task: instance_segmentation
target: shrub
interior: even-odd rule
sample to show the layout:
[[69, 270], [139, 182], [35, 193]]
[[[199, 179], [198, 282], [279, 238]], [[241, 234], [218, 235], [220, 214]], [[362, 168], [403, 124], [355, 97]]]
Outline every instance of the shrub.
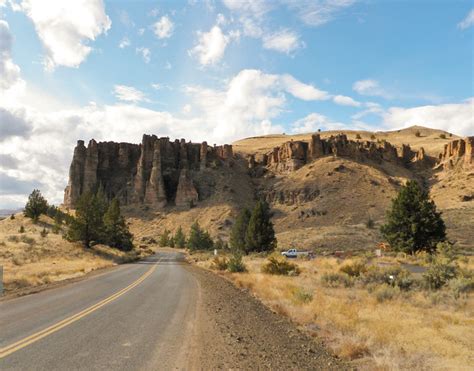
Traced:
[[222, 271], [223, 271], [227, 270], [229, 262], [229, 260], [225, 257], [223, 257], [215, 256], [211, 264], [211, 269]]
[[420, 131], [416, 131], [415, 134], [416, 137], [421, 137], [421, 132]]
[[446, 262], [437, 260], [430, 264], [423, 276], [424, 282], [429, 289], [434, 290], [438, 290], [446, 284], [451, 280], [457, 277], [458, 269], [456, 265], [450, 262]]
[[47, 228], [42, 228], [44, 229], [40, 232], [40, 236], [44, 238], [47, 236], [49, 232], [45, 229]]
[[388, 285], [385, 284], [381, 286], [374, 290], [375, 297], [378, 302], [384, 302], [384, 301], [393, 299], [395, 296], [399, 294], [399, 289], [395, 287]]
[[446, 134], [443, 133], [438, 136], [442, 139], [446, 139]]
[[448, 285], [450, 290], [452, 293], [455, 299], [459, 299], [462, 294], [466, 294], [471, 292], [474, 291], [474, 279], [471, 277], [459, 277], [449, 281]]
[[10, 242], [13, 242], [18, 243], [20, 241], [18, 237], [19, 236], [13, 235], [11, 236], [9, 236], [7, 240]]
[[361, 135], [359, 134], [357, 134], [356, 137], [356, 139], [361, 139]]
[[262, 272], [267, 274], [282, 275], [296, 276], [300, 274], [300, 270], [297, 265], [288, 261], [284, 258], [271, 256], [268, 260], [262, 267]]
[[370, 229], [374, 228], [375, 224], [375, 223], [371, 217], [369, 217], [366, 222], [366, 227]]
[[11, 214], [10, 219], [13, 220], [15, 219], [15, 215], [13, 214]]
[[293, 291], [293, 296], [296, 302], [304, 304], [309, 303], [313, 300], [313, 295], [311, 292], [307, 291], [303, 288], [299, 288], [301, 287], [297, 288]]
[[228, 263], [228, 267], [227, 268], [229, 272], [235, 273], [246, 272], [247, 270], [245, 265], [242, 260], [242, 256], [240, 253], [236, 253], [229, 259]]
[[415, 282], [410, 273], [406, 270], [396, 266], [394, 267], [383, 268], [375, 267], [371, 267], [361, 276], [361, 280], [366, 286], [377, 284], [382, 284], [389, 285], [393, 287], [397, 287], [401, 290], [407, 291], [412, 287]]
[[359, 261], [354, 262], [346, 264], [342, 266], [341, 266], [339, 270], [344, 273], [351, 277], [359, 277], [362, 273], [366, 273], [367, 269], [364, 263]]
[[35, 244], [36, 242], [37, 241], [33, 238], [29, 237], [25, 235], [24, 234], [21, 238], [21, 242], [23, 242], [31, 246]]
[[377, 139], [375, 138], [377, 137], [373, 134], [369, 137], [373, 140]]
[[165, 229], [163, 233], [161, 235], [159, 241], [159, 246], [161, 247], [165, 247], [169, 246], [170, 240], [170, 231], [166, 229]]
[[25, 231], [25, 230], [24, 226], [20, 226], [19, 233], [24, 233]]
[[321, 280], [322, 285], [328, 287], [341, 287], [339, 286], [349, 287], [353, 286], [353, 281], [347, 274], [341, 273], [326, 273], [322, 275]]

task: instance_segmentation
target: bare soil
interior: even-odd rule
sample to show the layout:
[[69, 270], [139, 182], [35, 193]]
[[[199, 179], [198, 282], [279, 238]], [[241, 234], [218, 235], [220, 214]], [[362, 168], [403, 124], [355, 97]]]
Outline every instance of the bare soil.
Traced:
[[200, 343], [195, 345], [195, 354], [191, 368], [208, 369], [261, 369], [284, 370], [339, 370], [348, 368], [343, 362], [334, 356], [316, 339], [310, 337], [299, 330], [287, 319], [273, 312], [246, 291], [237, 288], [227, 280], [214, 274], [193, 266], [188, 266], [199, 282], [201, 295], [197, 318], [196, 338]]

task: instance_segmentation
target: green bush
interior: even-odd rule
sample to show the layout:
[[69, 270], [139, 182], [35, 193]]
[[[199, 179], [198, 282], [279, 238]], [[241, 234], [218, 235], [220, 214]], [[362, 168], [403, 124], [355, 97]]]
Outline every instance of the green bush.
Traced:
[[442, 139], [446, 139], [446, 134], [443, 133], [438, 136]]
[[459, 299], [462, 294], [466, 294], [474, 291], [474, 279], [471, 277], [457, 277], [457, 278], [450, 280], [448, 284], [449, 288], [453, 295], [455, 299]]
[[424, 282], [429, 289], [433, 290], [437, 290], [444, 286], [451, 280], [457, 277], [458, 269], [456, 265], [450, 262], [445, 262], [437, 260], [431, 264], [423, 275]]
[[296, 276], [300, 274], [300, 270], [297, 265], [288, 261], [284, 258], [270, 256], [268, 260], [262, 267], [262, 272], [268, 274], [281, 275]]
[[19, 233], [24, 233], [25, 231], [25, 230], [24, 226], [20, 226]]
[[310, 303], [313, 299], [313, 294], [310, 292], [304, 289], [299, 287], [300, 288], [295, 288], [295, 290], [293, 292], [294, 300], [299, 303], [305, 304]]
[[398, 295], [400, 291], [399, 288], [390, 286], [391, 285], [384, 284], [374, 290], [374, 294], [378, 302], [382, 302], [393, 299], [396, 295]]
[[407, 291], [412, 287], [415, 282], [412, 276], [408, 271], [397, 266], [384, 268], [374, 267], [369, 268], [360, 278], [363, 284], [367, 286], [372, 284], [382, 284], [389, 285], [393, 287], [397, 287], [401, 290]]
[[359, 277], [359, 276], [367, 271], [367, 267], [366, 266], [363, 262], [357, 261], [355, 262], [343, 265], [339, 270], [344, 273], [350, 276], [351, 277]]
[[330, 287], [342, 287], [340, 286], [348, 287], [352, 287], [354, 282], [353, 281], [347, 274], [341, 273], [326, 273], [321, 276], [321, 282], [323, 286]]
[[356, 134], [356, 139], [362, 139], [360, 134]]
[[47, 236], [49, 232], [45, 229], [47, 228], [42, 228], [44, 229], [40, 232], [40, 236], [44, 238]]
[[211, 264], [211, 269], [222, 271], [223, 271], [227, 270], [229, 262], [229, 260], [225, 257], [223, 257], [215, 256]]
[[245, 265], [242, 260], [242, 256], [240, 253], [236, 253], [229, 259], [228, 263], [228, 267], [227, 268], [229, 272], [236, 273], [246, 272], [247, 270]]

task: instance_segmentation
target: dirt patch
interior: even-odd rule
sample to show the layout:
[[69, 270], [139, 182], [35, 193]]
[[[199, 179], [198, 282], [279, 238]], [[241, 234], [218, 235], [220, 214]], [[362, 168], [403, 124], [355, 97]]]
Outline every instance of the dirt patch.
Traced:
[[344, 363], [330, 354], [321, 343], [298, 330], [289, 320], [273, 312], [267, 308], [259, 301], [243, 290], [238, 289], [225, 279], [193, 266], [187, 266], [199, 281], [201, 289], [200, 305], [197, 324], [196, 337], [201, 342], [197, 348], [194, 363], [201, 369], [286, 369], [311, 370], [322, 369], [326, 370], [347, 368]]

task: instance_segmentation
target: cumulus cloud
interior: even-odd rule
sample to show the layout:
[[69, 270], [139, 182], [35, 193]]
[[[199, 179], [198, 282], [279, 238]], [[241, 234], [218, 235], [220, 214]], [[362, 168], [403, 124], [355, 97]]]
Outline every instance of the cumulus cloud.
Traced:
[[291, 126], [291, 132], [294, 134], [298, 134], [315, 132], [319, 129], [324, 130], [331, 130], [342, 129], [348, 127], [345, 124], [331, 121], [330, 119], [323, 115], [318, 113], [311, 113], [305, 117], [294, 122]]
[[9, 24], [5, 20], [0, 20], [0, 89], [8, 89], [20, 81], [20, 67], [13, 63], [11, 55], [12, 43], [13, 39], [9, 28]]
[[280, 76], [281, 82], [285, 90], [297, 98], [307, 101], [316, 100], [326, 100], [330, 98], [330, 96], [327, 92], [318, 89], [312, 85], [306, 84], [299, 81], [292, 76], [287, 74]]
[[116, 98], [122, 101], [129, 102], [133, 102], [135, 103], [143, 101], [147, 101], [147, 100], [144, 93], [137, 89], [133, 87], [122, 85], [115, 85], [114, 88], [114, 94]]
[[474, 9], [471, 9], [470, 11], [462, 21], [458, 23], [457, 27], [463, 30], [468, 28], [474, 25]]
[[13, 156], [9, 154], [0, 154], [0, 168], [2, 168], [8, 170], [13, 169], [13, 170], [18, 168], [19, 164], [19, 161]]
[[130, 41], [127, 37], [123, 37], [125, 38], [122, 38], [119, 44], [119, 48], [121, 48], [122, 49], [127, 47], [131, 45]]
[[359, 107], [361, 106], [361, 103], [357, 101], [350, 97], [341, 95], [337, 95], [333, 97], [333, 101], [337, 104], [346, 106]]
[[174, 28], [174, 24], [168, 16], [162, 16], [158, 21], [153, 24], [153, 31], [154, 33], [159, 39], [163, 39], [171, 37], [173, 33]]
[[290, 54], [296, 50], [304, 46], [304, 42], [300, 41], [299, 35], [295, 32], [288, 29], [285, 29], [263, 36], [263, 48], [276, 51], [287, 54]]
[[86, 0], [70, 1], [52, 0], [48, 1], [40, 0], [24, 0], [21, 4], [22, 9], [32, 21], [39, 37], [45, 49], [46, 55], [44, 59], [44, 65], [47, 70], [53, 70], [56, 66], [77, 67], [85, 60], [92, 50], [87, 42], [93, 41], [100, 35], [110, 29], [111, 21], [105, 12], [105, 8], [102, 0]]
[[151, 52], [149, 48], [143, 47], [139, 47], [135, 49], [136, 53], [141, 55], [145, 63], [149, 63], [151, 60]]
[[188, 52], [190, 56], [196, 57], [202, 66], [213, 65], [220, 61], [224, 55], [225, 50], [230, 40], [230, 36], [224, 34], [219, 26], [215, 25], [209, 32], [198, 32], [198, 41], [194, 48], [193, 48]]
[[382, 114], [383, 119], [385, 124], [391, 128], [401, 128], [416, 125], [422, 125], [451, 132], [462, 135], [474, 135], [474, 97], [466, 100], [460, 103], [456, 103], [436, 105], [429, 105], [410, 108], [392, 107]]
[[353, 90], [362, 95], [373, 96], [378, 96], [386, 98], [390, 98], [390, 94], [388, 94], [385, 90], [381, 88], [379, 82], [375, 80], [371, 79], [362, 80], [356, 81], [353, 85]]
[[23, 110], [18, 110], [15, 112], [11, 112], [4, 108], [0, 107], [0, 143], [10, 137], [26, 137], [30, 134], [31, 130], [31, 125], [26, 121]]

